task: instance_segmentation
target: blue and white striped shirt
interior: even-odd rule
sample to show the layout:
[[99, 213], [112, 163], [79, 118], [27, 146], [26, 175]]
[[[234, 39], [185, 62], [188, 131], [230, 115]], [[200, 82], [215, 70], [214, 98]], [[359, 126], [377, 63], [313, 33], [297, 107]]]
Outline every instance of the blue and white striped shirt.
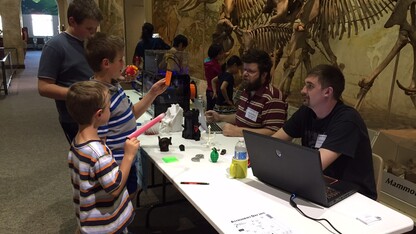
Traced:
[[127, 137], [137, 129], [136, 119], [132, 110], [132, 104], [128, 97], [119, 83], [114, 83], [113, 85], [109, 85], [111, 96], [110, 112], [111, 112], [109, 121], [107, 125], [100, 126], [98, 129], [98, 135], [102, 138], [106, 137], [106, 143], [112, 151], [114, 157], [117, 162], [121, 162], [124, 155], [124, 145]]

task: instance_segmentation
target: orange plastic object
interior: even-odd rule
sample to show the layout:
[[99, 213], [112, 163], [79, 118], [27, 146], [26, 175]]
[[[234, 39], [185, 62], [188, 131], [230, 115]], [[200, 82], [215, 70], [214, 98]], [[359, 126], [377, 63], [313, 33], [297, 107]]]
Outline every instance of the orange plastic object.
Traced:
[[172, 76], [172, 72], [170, 71], [166, 71], [165, 79], [166, 77], [165, 84], [168, 86], [170, 86]]
[[190, 86], [190, 99], [192, 99], [196, 98], [196, 87], [195, 83], [191, 83]]
[[138, 68], [134, 65], [128, 65], [125, 70], [125, 74], [129, 76], [136, 76], [138, 72]]

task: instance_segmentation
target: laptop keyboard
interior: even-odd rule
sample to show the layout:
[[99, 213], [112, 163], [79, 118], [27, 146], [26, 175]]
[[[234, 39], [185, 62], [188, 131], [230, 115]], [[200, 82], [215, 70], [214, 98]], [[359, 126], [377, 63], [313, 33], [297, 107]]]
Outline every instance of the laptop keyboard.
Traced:
[[342, 193], [339, 191], [330, 187], [326, 187], [326, 191], [327, 199], [329, 200], [341, 195]]
[[218, 124], [214, 123], [210, 123], [208, 124], [211, 128], [211, 131], [216, 132], [221, 132], [222, 130], [222, 129]]

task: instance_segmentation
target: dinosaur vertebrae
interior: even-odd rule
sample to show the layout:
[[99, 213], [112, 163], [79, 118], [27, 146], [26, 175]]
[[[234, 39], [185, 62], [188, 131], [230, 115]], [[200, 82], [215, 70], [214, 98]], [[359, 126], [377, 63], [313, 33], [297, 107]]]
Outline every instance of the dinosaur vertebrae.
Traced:
[[235, 0], [235, 4], [236, 18], [237, 18], [239, 22], [238, 27], [246, 29], [248, 28], [252, 28], [259, 25], [265, 24], [267, 20], [267, 18], [263, 13], [262, 15], [262, 11], [266, 3], [266, 0]]
[[316, 19], [311, 22], [311, 27], [310, 31], [314, 38], [322, 38], [323, 33], [328, 33], [333, 38], [338, 36], [340, 40], [346, 32], [349, 38], [353, 27], [356, 35], [358, 34], [359, 24], [361, 24], [363, 30], [370, 28], [370, 24], [374, 24], [383, 16], [383, 12], [386, 13], [393, 11], [394, 5], [392, 1], [388, 0], [320, 0], [320, 11]]
[[278, 24], [280, 25], [275, 25], [261, 26], [255, 29], [251, 30], [243, 30], [243, 38], [245, 50], [254, 47], [265, 51], [270, 52], [274, 51], [275, 49], [282, 48], [287, 44], [290, 39], [292, 32], [292, 28], [290, 24]]
[[178, 6], [178, 10], [182, 12], [187, 12], [193, 10], [199, 6], [201, 4], [212, 4], [216, 2], [218, 0], [185, 0], [181, 2], [180, 2]]

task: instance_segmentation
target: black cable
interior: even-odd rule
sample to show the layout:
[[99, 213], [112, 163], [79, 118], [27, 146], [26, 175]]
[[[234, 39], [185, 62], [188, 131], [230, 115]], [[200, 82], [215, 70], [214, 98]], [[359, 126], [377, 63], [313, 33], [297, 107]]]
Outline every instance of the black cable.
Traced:
[[[289, 201], [291, 206], [293, 207], [300, 213], [305, 217], [315, 221], [319, 223], [321, 221], [326, 221], [337, 233], [342, 234], [342, 233], [335, 228], [327, 219], [318, 219], [311, 217], [307, 215], [299, 208], [294, 200], [296, 197], [296, 195], [294, 194], [292, 194]], [[325, 225], [324, 227], [326, 228]]]

